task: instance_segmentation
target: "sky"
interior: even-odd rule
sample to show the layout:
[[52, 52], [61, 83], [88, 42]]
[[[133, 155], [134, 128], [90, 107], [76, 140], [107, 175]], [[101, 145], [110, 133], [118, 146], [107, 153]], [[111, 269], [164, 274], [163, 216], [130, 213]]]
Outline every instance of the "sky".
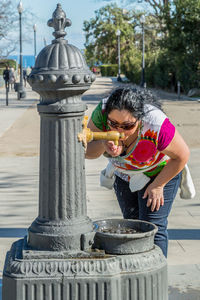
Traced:
[[[83, 49], [85, 40], [84, 33], [82, 29], [84, 20], [88, 20], [95, 16], [95, 11], [109, 3], [107, 1], [89, 0], [26, 0], [22, 0], [24, 10], [30, 10], [36, 16], [33, 20], [33, 25], [36, 24], [37, 28], [36, 35], [36, 41], [37, 55], [44, 47], [44, 37], [48, 45], [55, 38], [52, 36], [53, 28], [47, 26], [47, 21], [52, 18], [52, 14], [56, 8], [57, 4], [60, 3], [62, 7], [66, 14], [66, 17], [72, 21], [72, 26], [66, 28], [67, 34], [65, 38], [67, 39], [69, 43], [74, 45], [80, 49]], [[23, 43], [23, 55], [34, 55], [34, 34], [33, 27], [30, 27], [30, 43]], [[18, 48], [17, 51], [11, 54], [19, 55], [19, 50]], [[18, 6], [19, 0], [12, 0], [16, 2], [16, 7]], [[23, 27], [23, 13], [22, 15], [22, 29]], [[119, 4], [119, 0], [113, 2]]]

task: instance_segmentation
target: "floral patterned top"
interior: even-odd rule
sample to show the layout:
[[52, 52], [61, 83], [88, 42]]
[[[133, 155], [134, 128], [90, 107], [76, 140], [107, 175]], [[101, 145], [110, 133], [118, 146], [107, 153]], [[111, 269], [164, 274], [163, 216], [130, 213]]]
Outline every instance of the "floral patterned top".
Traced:
[[[167, 158], [161, 151], [165, 149], [169, 144], [173, 138], [175, 131], [175, 127], [171, 123], [165, 114], [159, 109], [151, 105], [145, 105], [145, 116], [142, 121], [139, 131], [138, 137], [136, 143], [130, 151], [129, 153], [120, 155], [121, 156], [109, 158], [110, 162], [117, 168], [116, 174], [127, 181], [129, 178], [130, 171], [135, 171], [132, 173], [137, 173], [137, 171], [143, 171], [144, 174], [151, 177], [159, 173], [167, 162]], [[104, 107], [107, 99], [103, 99], [98, 105], [92, 114], [92, 121], [96, 127], [103, 131], [109, 131], [110, 129], [107, 123], [107, 116], [104, 110]], [[126, 171], [124, 170], [128, 170], [127, 175], [125, 175]], [[120, 172], [120, 168], [122, 172], [124, 173]]]

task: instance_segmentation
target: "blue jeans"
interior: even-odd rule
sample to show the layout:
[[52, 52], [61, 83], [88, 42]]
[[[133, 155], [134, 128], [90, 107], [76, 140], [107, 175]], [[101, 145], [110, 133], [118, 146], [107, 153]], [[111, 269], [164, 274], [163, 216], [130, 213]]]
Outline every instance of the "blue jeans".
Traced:
[[137, 219], [146, 221], [150, 222], [154, 224], [158, 227], [158, 231], [155, 236], [154, 242], [161, 248], [165, 257], [167, 257], [168, 245], [168, 236], [167, 227], [168, 221], [167, 219], [171, 210], [172, 206], [174, 200], [180, 183], [181, 177], [181, 173], [179, 173], [165, 185], [164, 190], [164, 205], [157, 211], [152, 212], [150, 207], [145, 206], [148, 198], [143, 199], [144, 192], [148, 185], [153, 181], [155, 177], [151, 179], [149, 183], [141, 190], [136, 192], [131, 192], [129, 187], [129, 183], [123, 180], [117, 176], [114, 184], [114, 188], [124, 219]]

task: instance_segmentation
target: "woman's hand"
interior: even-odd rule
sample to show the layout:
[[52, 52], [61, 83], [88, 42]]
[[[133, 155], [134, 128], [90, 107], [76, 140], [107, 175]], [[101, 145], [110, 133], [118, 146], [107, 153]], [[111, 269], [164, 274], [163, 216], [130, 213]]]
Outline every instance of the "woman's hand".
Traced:
[[151, 205], [151, 211], [153, 212], [154, 210], [158, 211], [161, 205], [162, 207], [164, 204], [163, 187], [157, 186], [156, 188], [152, 182], [151, 184], [149, 184], [145, 191], [143, 198], [149, 197], [148, 198], [147, 203], [147, 207], [150, 207]]
[[104, 141], [103, 144], [106, 152], [113, 157], [119, 156], [122, 152], [123, 150], [123, 146], [121, 145], [115, 145], [113, 141]]
[[150, 207], [151, 205], [151, 211], [158, 210], [164, 204], [163, 187], [174, 177], [182, 170], [184, 166], [187, 162], [189, 157], [189, 149], [183, 139], [180, 135], [176, 129], [174, 137], [169, 145], [161, 152], [166, 155], [170, 158], [159, 174], [155, 178], [153, 182], [148, 186], [144, 194], [143, 198], [148, 197], [147, 206]]

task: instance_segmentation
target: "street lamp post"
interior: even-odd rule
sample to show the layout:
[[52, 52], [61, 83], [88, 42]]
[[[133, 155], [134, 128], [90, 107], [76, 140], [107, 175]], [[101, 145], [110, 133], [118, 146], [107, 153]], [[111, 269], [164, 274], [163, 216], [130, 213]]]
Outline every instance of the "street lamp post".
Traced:
[[145, 56], [144, 58], [145, 48], [144, 33], [144, 31], [145, 17], [143, 14], [140, 19], [140, 22], [142, 26], [142, 67], [141, 82], [141, 87], [146, 88], [145, 75]]
[[121, 69], [120, 53], [120, 39], [121, 31], [118, 29], [116, 33], [118, 41], [118, 72], [117, 81], [122, 81], [121, 76], [120, 77], [121, 72], [120, 67]]
[[33, 25], [34, 35], [34, 59], [35, 61], [33, 62], [36, 62], [36, 24]]
[[22, 14], [23, 10], [22, 1], [20, 1], [17, 7], [19, 15], [19, 33], [20, 49], [20, 84], [18, 90], [18, 99], [25, 98], [26, 94], [24, 90], [23, 81], [23, 64], [22, 47]]

